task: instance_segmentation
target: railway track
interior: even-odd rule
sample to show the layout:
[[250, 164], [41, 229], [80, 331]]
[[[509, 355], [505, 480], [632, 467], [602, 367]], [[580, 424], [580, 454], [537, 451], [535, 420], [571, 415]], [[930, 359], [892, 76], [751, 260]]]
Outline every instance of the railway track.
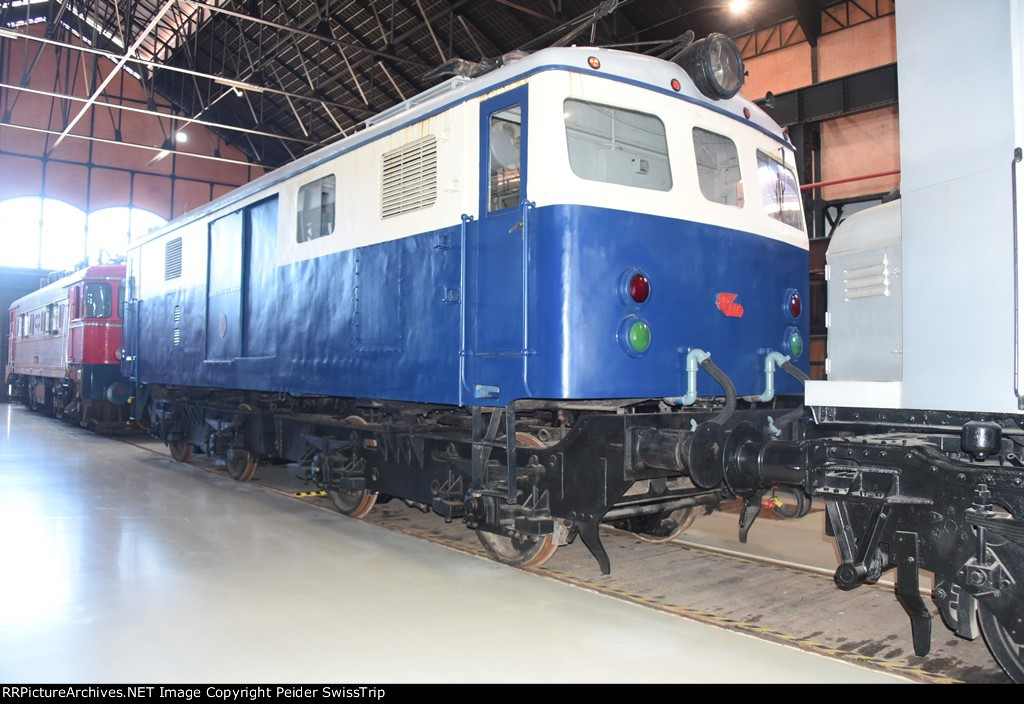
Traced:
[[[959, 639], [939, 625], [937, 612], [932, 651], [927, 657], [914, 656], [908, 619], [894, 597], [891, 586], [881, 583], [844, 593], [836, 588], [829, 574], [818, 568], [778, 559], [709, 547], [686, 539], [668, 543], [646, 543], [625, 532], [607, 528], [601, 536], [612, 562], [612, 575], [602, 576], [593, 558], [580, 541], [559, 549], [548, 563], [529, 572], [669, 613], [868, 667], [901, 675], [922, 683], [1005, 683], [1010, 682], [988, 652], [981, 639], [972, 642]], [[438, 517], [394, 500], [378, 504], [364, 521], [486, 559], [486, 553], [473, 532], [458, 523], [446, 524]], [[277, 493], [336, 514], [328, 499], [294, 477], [294, 466], [262, 467], [250, 485], [253, 489]], [[147, 450], [171, 460], [164, 445], [141, 436], [123, 436], [116, 439]], [[223, 467], [196, 457], [190, 466], [209, 473], [226, 476]]]

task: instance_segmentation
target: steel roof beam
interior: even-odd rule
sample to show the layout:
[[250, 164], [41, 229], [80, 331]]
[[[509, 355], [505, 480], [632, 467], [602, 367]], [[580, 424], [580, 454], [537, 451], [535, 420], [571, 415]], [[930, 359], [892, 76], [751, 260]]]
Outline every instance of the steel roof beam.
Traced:
[[[301, 82], [304, 78], [288, 63], [279, 58], [281, 46], [280, 43], [274, 50], [270, 61], [263, 62], [274, 74], [275, 79], [280, 85], [281, 81], [277, 76], [276, 69], [278, 65], [295, 78]], [[312, 61], [312, 57], [307, 56], [294, 38], [294, 36], [288, 37], [292, 43], [293, 47], [303, 62]], [[322, 106], [327, 110], [327, 105], [326, 94], [322, 87], [316, 88], [311, 85], [315, 94], [319, 94], [325, 97], [325, 101], [320, 101]], [[308, 134], [300, 119], [294, 106], [289, 99], [288, 105], [298, 121], [304, 133]], [[347, 118], [355, 123], [359, 123], [359, 118], [344, 108], [340, 108]], [[278, 3], [280, 11], [287, 17], [287, 11], [281, 2]], [[244, 29], [239, 22], [238, 29], [242, 37], [246, 38]], [[251, 69], [255, 67], [255, 63], [248, 54], [247, 49], [247, 57], [249, 60]], [[330, 127], [330, 124], [320, 116], [321, 120]], [[306, 80], [309, 81], [309, 75], [306, 71]], [[359, 110], [366, 110], [366, 108], [359, 106]], [[336, 47], [335, 51], [340, 51]]]
[[[435, 21], [444, 17], [445, 15], [450, 14], [463, 5], [467, 4], [470, 0], [455, 0], [455, 2], [449, 2], [447, 9], [428, 16]], [[400, 43], [405, 41], [423, 28], [423, 22], [419, 22], [414, 26], [407, 30], [400, 35], [392, 38], [392, 45], [396, 46]], [[354, 68], [358, 68], [367, 63], [371, 58], [367, 56], [364, 56], [352, 62]], [[433, 68], [431, 65], [427, 68]]]
[[[364, 105], [358, 107], [358, 109], [371, 115], [377, 112], [365, 99], [365, 95], [357, 82], [357, 89], [360, 95], [364, 100]], [[334, 52], [350, 67], [350, 72], [354, 75], [354, 71], [348, 61], [341, 48], [336, 45], [329, 45]], [[277, 0], [278, 8], [285, 17], [291, 21], [297, 20], [297, 17], [291, 16], [281, 0]], [[360, 118], [344, 109], [342, 109], [348, 119], [352, 121], [354, 125], [358, 125], [364, 118]], [[333, 85], [337, 86], [348, 94], [353, 96], [356, 94], [342, 82], [336, 81]], [[293, 71], [290, 66], [281, 62], [286, 70]], [[321, 92], [326, 95], [322, 87]], [[333, 37], [333, 29], [330, 30]]]
[[[246, 54], [249, 65], [247, 78], [251, 78], [256, 73], [256, 65], [248, 51], [248, 44], [249, 38], [245, 33], [244, 29], [239, 20], [235, 19], [235, 21], [243, 46], [246, 50]], [[242, 94], [252, 115], [254, 123], [266, 122], [275, 125], [280, 133], [285, 131], [281, 125], [275, 120], [257, 116], [251, 100], [247, 90]], [[275, 57], [286, 43], [286, 40], [280, 40], [275, 47], [270, 50], [271, 57]], [[260, 151], [248, 136], [246, 136], [246, 141], [251, 149], [250, 155], [256, 156]], [[228, 47], [222, 35], [216, 32], [210, 32], [214, 41], [220, 41], [223, 46]], [[273, 93], [283, 93], [290, 106], [291, 102], [286, 92], [282, 89], [273, 89]], [[284, 141], [279, 140], [285, 151], [294, 158], [293, 153]], [[230, 92], [230, 89], [220, 95], [214, 102], [218, 102]], [[316, 140], [301, 140], [309, 144], [316, 144]], [[320, 102], [322, 106], [325, 102], [313, 97], [312, 102]], [[274, 79], [280, 84], [280, 80], [275, 74]], [[213, 58], [213, 51], [208, 54]], [[265, 162], [265, 154], [261, 160]], [[270, 91], [270, 89], [264, 88], [264, 91]], [[264, 150], [265, 153], [266, 144], [263, 144]], [[200, 111], [196, 117], [204, 112]], [[290, 66], [284, 65], [290, 70]], [[261, 115], [262, 113], [262, 104], [261, 106]]]
[[[277, 66], [281, 67], [297, 80], [302, 81], [303, 77], [287, 62], [280, 59], [279, 55], [285, 44], [291, 42], [302, 61], [313, 61], [310, 57], [306, 56], [292, 35], [286, 40], [280, 40], [270, 51], [270, 57], [260, 57], [263, 59], [270, 58], [262, 62], [273, 74], [276, 81], [280, 84], [281, 80], [277, 73]], [[249, 38], [240, 21], [236, 19], [237, 29], [244, 45], [249, 65], [249, 71], [254, 72], [256, 68], [256, 63], [248, 52], [248, 44]], [[324, 110], [331, 118], [332, 122], [328, 122], [318, 113], [311, 111], [311, 116], [318, 119], [330, 129], [336, 123], [333, 114], [329, 113], [329, 106], [333, 103], [325, 98], [319, 103]], [[288, 100], [288, 106], [304, 133], [309, 135], [294, 105]], [[349, 120], [357, 124], [361, 119], [346, 109], [340, 108]], [[294, 160], [294, 154], [286, 144], [282, 143], [282, 146]], [[245, 97], [256, 122], [258, 122], [248, 96]], [[314, 89], [316, 94], [327, 96], [322, 89]], [[279, 4], [279, 9], [287, 16], [286, 8]], [[358, 109], [370, 113], [368, 109], [359, 106]], [[280, 110], [280, 106], [273, 104], [274, 109]], [[323, 140], [317, 140], [313, 144], [320, 144]]]
[[[360, 45], [369, 47], [369, 42], [349, 24], [341, 18], [328, 16], [329, 20], [336, 24], [343, 30], [350, 35], [356, 38]], [[423, 89], [405, 73], [400, 67], [396, 66], [395, 70], [402, 79], [408, 82], [418, 91]], [[396, 91], [398, 95], [397, 99], [390, 98], [396, 102], [401, 102], [401, 91]], [[431, 68], [430, 63], [423, 63], [418, 65], [427, 69]], [[352, 64], [354, 68], [358, 68], [363, 61], [357, 61]], [[360, 57], [365, 60], [368, 57]]]
[[[81, 46], [22, 33], [18, 33], [20, 37], [31, 41], [102, 56], [115, 63], [124, 57], [109, 51], [85, 46]], [[157, 70], [164, 70], [172, 72], [186, 74], [208, 79], [215, 82], [227, 78], [224, 77], [170, 64], [165, 64], [148, 60], [129, 57], [125, 63], [136, 64]], [[341, 110], [349, 109], [365, 111], [365, 107], [358, 104], [343, 104], [328, 99], [310, 96], [270, 87], [261, 87], [262, 91], [275, 94], [286, 95], [294, 99], [308, 101], [326, 103]]]
[[144, 40], [156, 27], [165, 14], [174, 6], [176, 0], [165, 0], [159, 11], [155, 14], [142, 33], [125, 52], [124, 56], [120, 58], [114, 67], [96, 89], [87, 103], [79, 112], [65, 127], [49, 151], [55, 149], [67, 136], [74, 127], [87, 112], [98, 97], [115, 76], [126, 64], [130, 57], [134, 55]]
[[[253, 129], [178, 115], [145, 108], [141, 108], [98, 100], [93, 105], [121, 111], [154, 116], [168, 119], [172, 121], [181, 121], [196, 124], [213, 129], [220, 129], [241, 132], [281, 140], [297, 142], [309, 145], [316, 145], [315, 141]], [[87, 98], [0, 82], [0, 89], [19, 91], [51, 98], [76, 102], [87, 102]]]
[[418, 8], [431, 37], [439, 54], [439, 59], [440, 63], [444, 63], [450, 57], [446, 57], [444, 52], [436, 35], [428, 17], [423, 9], [421, 0], [415, 0], [417, 7]]
[[549, 21], [559, 25], [563, 23], [564, 20], [548, 15], [526, 7], [510, 0], [494, 0], [498, 3], [543, 20]]
[[822, 31], [822, 27], [821, 10], [814, 0], [789, 0], [789, 3], [800, 26], [808, 42], [812, 46], [817, 46], [818, 39], [821, 35]]
[[428, 68], [415, 61], [402, 58], [390, 53], [340, 40], [311, 31], [248, 15], [232, 10], [196, 0], [187, 0], [188, 2], [205, 7], [213, 11], [232, 16], [255, 23], [266, 25], [279, 30], [291, 32], [316, 39], [333, 45], [363, 52], [399, 63], [411, 64], [420, 68]]
[[[467, 23], [489, 43], [493, 46], [498, 55], [502, 55], [511, 49], [511, 47], [507, 48], [479, 22], [471, 17], [469, 13], [470, 8], [468, 6], [465, 11], [456, 15], [462, 23]], [[481, 58], [488, 58], [487, 55], [482, 54]]]
[[[425, 58], [418, 48], [410, 41], [404, 44], [411, 52], [429, 64], [429, 60]], [[426, 88], [420, 82], [400, 73], [403, 79], [407, 81], [419, 92]], [[417, 12], [406, 0], [398, 0], [402, 7], [413, 16], [416, 16]], [[427, 17], [425, 13], [420, 14], [424, 19], [424, 23], [430, 28], [426, 21]], [[440, 64], [446, 60], [443, 58]], [[431, 34], [433, 37], [433, 32], [431, 29]], [[449, 15], [453, 14], [449, 11]], [[420, 0], [417, 0], [418, 5]]]
[[[146, 145], [93, 136], [73, 134], [68, 133], [68, 138], [128, 147], [154, 152], [165, 151], [160, 147], [154, 147]], [[262, 166], [261, 164], [215, 156], [179, 151], [171, 149], [167, 151], [178, 156], [188, 157], [211, 161], [247, 166]], [[0, 127], [4, 127], [49, 135], [57, 135], [62, 134], [55, 130], [8, 123], [4, 123]]]

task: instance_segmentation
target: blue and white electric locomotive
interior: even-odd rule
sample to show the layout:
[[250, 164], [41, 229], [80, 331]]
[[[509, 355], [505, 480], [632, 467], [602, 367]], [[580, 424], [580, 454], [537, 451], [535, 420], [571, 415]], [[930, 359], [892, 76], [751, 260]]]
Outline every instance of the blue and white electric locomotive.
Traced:
[[459, 76], [377, 117], [363, 131], [253, 182], [131, 243], [126, 370], [139, 385], [135, 407], [182, 460], [196, 448], [225, 459], [232, 477], [249, 479], [260, 461], [296, 461], [351, 515], [364, 515], [382, 494], [420, 503], [476, 529], [493, 555], [512, 564], [539, 564], [577, 531], [608, 571], [596, 526], [611, 520], [658, 539], [675, 534], [698, 506], [716, 506], [729, 495], [751, 496], [748, 479], [722, 465], [728, 423], [781, 432], [766, 410], [737, 409], [740, 396], [763, 406], [799, 389], [805, 372], [807, 244], [791, 146], [778, 126], [740, 95], [744, 66], [731, 39], [714, 34], [681, 51], [677, 63], [611, 50], [561, 48], [505, 59], [502, 66], [475, 79]]
[[790, 143], [761, 109], [739, 95], [743, 64], [732, 40], [713, 34], [681, 50], [676, 63], [608, 49], [558, 48], [504, 59], [503, 66], [472, 80], [461, 75], [373, 119], [366, 130], [267, 175], [131, 244], [128, 275], [131, 297], [125, 365], [140, 387], [136, 405], [180, 460], [197, 448], [225, 459], [232, 477], [248, 479], [259, 461], [298, 461], [346, 513], [363, 516], [380, 494], [418, 502], [474, 527], [494, 555], [507, 562], [537, 564], [578, 531], [608, 571], [596, 526], [611, 520], [657, 538], [678, 532], [693, 510], [745, 489], [746, 478], [726, 476], [720, 457], [725, 424], [746, 418], [779, 434], [767, 411], [736, 410], [739, 396], [762, 406], [799, 389], [805, 374], [807, 244]]
[[[140, 382], [466, 406], [503, 406], [520, 399], [578, 400], [685, 396], [687, 352], [706, 349], [744, 396], [766, 392], [765, 357], [773, 350], [803, 361], [807, 326], [801, 303], [806, 297], [807, 245], [793, 165], [793, 150], [777, 126], [743, 97], [715, 100], [700, 93], [684, 70], [675, 64], [621, 51], [567, 48], [527, 55], [475, 80], [457, 77], [371, 121], [369, 128], [258, 180], [132, 244], [132, 274], [142, 315], [134, 364]], [[697, 381], [697, 396], [723, 395], [715, 381], [703, 374]], [[785, 374], [777, 390], [798, 392], [799, 384]], [[723, 36], [709, 44], [732, 46]]]

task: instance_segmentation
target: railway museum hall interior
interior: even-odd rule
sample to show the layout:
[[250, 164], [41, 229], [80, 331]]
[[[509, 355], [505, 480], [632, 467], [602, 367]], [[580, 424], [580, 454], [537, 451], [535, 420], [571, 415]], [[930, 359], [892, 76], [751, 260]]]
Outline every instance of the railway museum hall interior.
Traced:
[[0, 0], [0, 305], [6, 320], [0, 350], [0, 683], [652, 683], [755, 682], [1024, 683], [1024, 400], [1020, 229], [1024, 135], [1024, 0]]

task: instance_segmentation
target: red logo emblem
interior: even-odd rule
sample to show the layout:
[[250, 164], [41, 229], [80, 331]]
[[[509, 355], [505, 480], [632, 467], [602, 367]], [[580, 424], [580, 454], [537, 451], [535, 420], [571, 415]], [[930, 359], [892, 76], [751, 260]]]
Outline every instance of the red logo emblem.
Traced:
[[716, 305], [721, 312], [728, 317], [739, 318], [743, 316], [744, 312], [743, 305], [735, 302], [739, 294], [727, 293], [719, 293], [716, 300]]

